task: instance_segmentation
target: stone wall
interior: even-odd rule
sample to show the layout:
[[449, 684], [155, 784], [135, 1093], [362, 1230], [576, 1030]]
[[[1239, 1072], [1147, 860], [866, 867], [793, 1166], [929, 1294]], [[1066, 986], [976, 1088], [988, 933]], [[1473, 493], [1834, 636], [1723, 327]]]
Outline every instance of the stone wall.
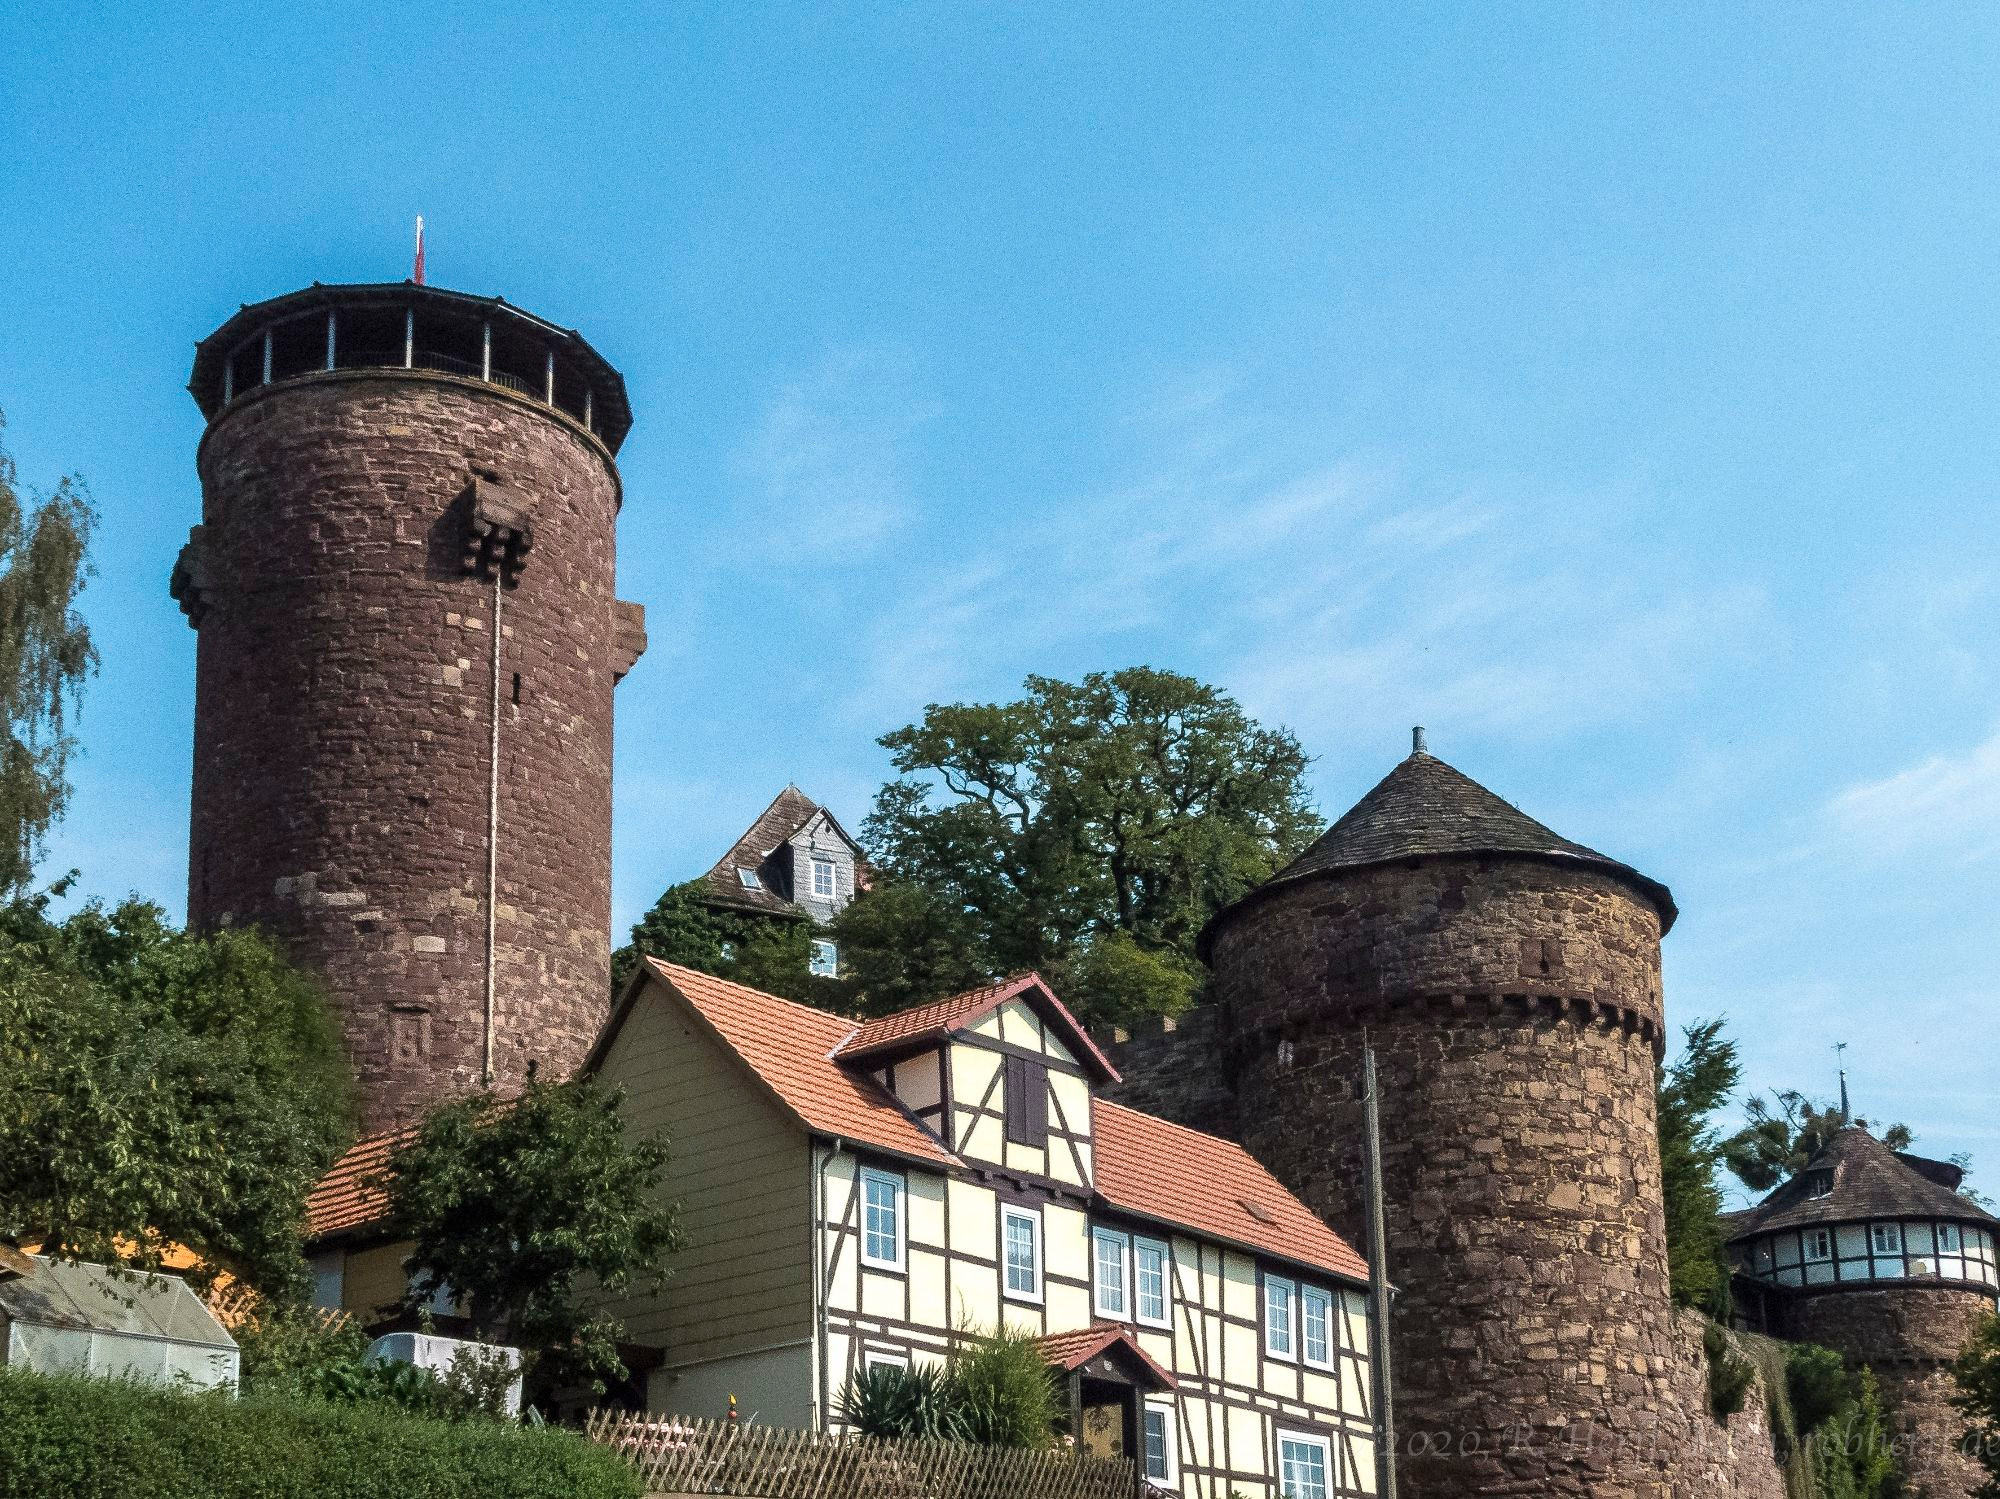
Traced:
[[1659, 916], [1650, 904], [1612, 877], [1533, 861], [1452, 859], [1275, 886], [1220, 930], [1213, 945], [1214, 992], [1228, 1013], [1242, 1142], [1290, 1187], [1356, 1243], [1363, 1240], [1361, 1071], [1364, 1041], [1374, 1044], [1381, 1081], [1390, 1273], [1400, 1289], [1392, 1330], [1408, 1499], [1517, 1494], [1666, 1498], [1671, 1464], [1660, 1444], [1676, 1348], [1667, 1282], [1655, 1107]]
[[493, 586], [463, 572], [469, 486], [476, 473], [532, 515], [533, 548], [502, 609], [495, 1072], [503, 1085], [521, 1078], [530, 1059], [566, 1072], [585, 1052], [607, 1009], [612, 692], [614, 673], [629, 664], [613, 597], [613, 536], [620, 484], [608, 453], [579, 427], [498, 387], [435, 375], [367, 371], [307, 377], [244, 396], [209, 428], [198, 455], [204, 495], [194, 607], [199, 633], [189, 904], [193, 924], [259, 923], [325, 978], [342, 1013], [371, 1128], [399, 1121], [435, 1098], [479, 1084], [484, 1036], [484, 949]]
[[1238, 1139], [1236, 1100], [1225, 1064], [1226, 1050], [1219, 1007], [1204, 1004], [1171, 1018], [1150, 1019], [1127, 1027], [1106, 1027], [1093, 1031], [1091, 1037], [1121, 1074], [1122, 1083], [1099, 1089], [1099, 1096], [1195, 1129], [1232, 1139]]
[[1888, 1290], [1842, 1291], [1795, 1298], [1788, 1309], [1786, 1331], [1796, 1339], [1832, 1348], [1873, 1368], [1889, 1405], [1912, 1496], [1922, 1499], [1968, 1499], [1986, 1479], [1982, 1467], [1965, 1451], [1966, 1421], [1949, 1403], [1957, 1388], [1950, 1369], [1982, 1319], [1993, 1311], [1993, 1298], [1974, 1291], [1931, 1286], [1911, 1286]]

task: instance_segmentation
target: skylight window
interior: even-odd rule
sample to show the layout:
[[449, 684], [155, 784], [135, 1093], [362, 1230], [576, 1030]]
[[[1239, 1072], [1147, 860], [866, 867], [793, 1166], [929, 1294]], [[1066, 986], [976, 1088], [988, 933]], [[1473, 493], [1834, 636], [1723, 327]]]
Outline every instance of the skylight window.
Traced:
[[760, 880], [755, 870], [747, 867], [738, 867], [736, 872], [742, 887], [754, 890], [761, 888]]

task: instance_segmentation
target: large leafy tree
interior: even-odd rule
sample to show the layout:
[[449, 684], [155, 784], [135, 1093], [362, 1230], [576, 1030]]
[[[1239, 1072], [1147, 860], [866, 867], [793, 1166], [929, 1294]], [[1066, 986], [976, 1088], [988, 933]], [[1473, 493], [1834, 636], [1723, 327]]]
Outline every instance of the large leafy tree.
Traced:
[[279, 1300], [302, 1290], [299, 1238], [305, 1195], [348, 1138], [352, 1090], [334, 1022], [316, 985], [254, 932], [191, 933], [172, 927], [158, 907], [134, 899], [110, 910], [91, 904], [57, 924], [41, 896], [0, 909], [0, 1232], [77, 1257], [156, 1266], [174, 1246], [194, 1256], [193, 1276], [204, 1283], [224, 1272]]
[[1721, 1222], [1722, 1195], [1717, 1176], [1726, 1145], [1712, 1121], [1741, 1080], [1741, 1067], [1735, 1044], [1723, 1038], [1723, 1020], [1711, 1020], [1686, 1027], [1682, 1053], [1661, 1070], [1658, 1093], [1658, 1125], [1661, 1149], [1670, 1282], [1673, 1297], [1683, 1305], [1699, 1307], [1719, 1316], [1726, 1313], [1730, 1274]]
[[48, 828], [61, 814], [70, 792], [66, 772], [76, 742], [69, 729], [83, 682], [95, 670], [97, 655], [76, 603], [89, 573], [88, 544], [97, 519], [86, 486], [75, 476], [64, 476], [47, 496], [22, 496], [12, 456], [0, 445], [0, 894], [18, 896], [26, 889]]
[[652, 1289], [665, 1281], [665, 1260], [681, 1243], [674, 1207], [658, 1191], [668, 1154], [664, 1140], [628, 1137], [620, 1114], [621, 1094], [587, 1077], [549, 1084], [531, 1073], [522, 1092], [508, 1099], [488, 1092], [448, 1102], [428, 1113], [413, 1138], [393, 1153], [382, 1178], [393, 1216], [411, 1237], [409, 1309], [421, 1310], [447, 1287], [481, 1337], [522, 1347], [538, 1388], [584, 1385], [599, 1391], [626, 1374], [617, 1347], [622, 1327], [601, 1309], [601, 1299], [635, 1285]]
[[1030, 676], [1020, 699], [1009, 703], [931, 705], [919, 722], [884, 736], [899, 778], [882, 788], [864, 834], [881, 879], [836, 924], [864, 1005], [877, 1011], [935, 997], [965, 980], [1033, 967], [1048, 976], [1088, 1021], [1172, 1012], [1192, 1001], [1201, 983], [1193, 942], [1207, 919], [1293, 857], [1317, 829], [1302, 779], [1309, 761], [1291, 733], [1261, 726], [1227, 695], [1188, 676], [1138, 666], [1069, 682]]

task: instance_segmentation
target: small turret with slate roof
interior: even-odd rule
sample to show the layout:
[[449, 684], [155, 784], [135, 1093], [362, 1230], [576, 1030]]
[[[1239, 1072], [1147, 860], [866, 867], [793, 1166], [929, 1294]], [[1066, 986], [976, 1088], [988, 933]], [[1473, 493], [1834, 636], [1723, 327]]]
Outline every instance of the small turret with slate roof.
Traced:
[[1674, 1492], [1669, 1414], [1691, 1403], [1671, 1382], [1678, 1355], [1667, 1277], [1654, 1084], [1663, 1038], [1659, 944], [1676, 911], [1665, 885], [1545, 827], [1428, 752], [1419, 733], [1413, 751], [1294, 863], [1212, 921], [1203, 942], [1231, 1041], [1242, 1139], [1255, 1155], [1341, 1231], [1360, 1232], [1363, 1212], [1361, 1049], [1373, 1043], [1387, 1119], [1384, 1159], [1389, 1268], [1400, 1289], [1392, 1327], [1404, 1499], [1502, 1492], [1631, 1499]]
[[1893, 1150], [1858, 1124], [1838, 1130], [1808, 1165], [1731, 1224], [1730, 1244], [1740, 1321], [1762, 1332], [1829, 1347], [1874, 1369], [1902, 1428], [1911, 1492], [1939, 1495], [1971, 1494], [1981, 1481], [1978, 1466], [1956, 1449], [1964, 1424], [1952, 1406], [1951, 1364], [2000, 1294], [2000, 1221], [1959, 1190], [1964, 1175], [1958, 1166]]

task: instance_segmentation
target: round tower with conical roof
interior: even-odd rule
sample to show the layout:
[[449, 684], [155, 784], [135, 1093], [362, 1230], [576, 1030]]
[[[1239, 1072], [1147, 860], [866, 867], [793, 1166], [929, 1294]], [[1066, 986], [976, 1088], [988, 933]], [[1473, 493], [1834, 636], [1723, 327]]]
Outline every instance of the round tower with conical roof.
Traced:
[[1419, 731], [1416, 749], [1289, 868], [1214, 919], [1202, 940], [1232, 1037], [1242, 1140], [1259, 1159], [1345, 1233], [1364, 1227], [1362, 1048], [1375, 1048], [1382, 1108], [1388, 1266], [1399, 1288], [1392, 1324], [1402, 1494], [1408, 1499], [1458, 1499], [1474, 1493], [1612, 1496], [1665, 1495], [1659, 1416], [1674, 1403], [1666, 1382], [1674, 1345], [1655, 1110], [1655, 1070], [1663, 1042], [1659, 941], [1676, 916], [1668, 889], [1624, 864], [1560, 837], [1426, 751]]
[[1729, 1249], [1739, 1280], [1738, 1309], [1753, 1325], [1774, 1335], [1829, 1347], [1875, 1370], [1898, 1427], [1909, 1491], [1939, 1499], [1969, 1499], [1985, 1479], [1981, 1467], [1964, 1449], [1965, 1420], [1950, 1404], [1956, 1389], [1951, 1367], [2000, 1294], [2000, 1221], [1959, 1191], [1964, 1172], [1957, 1165], [1893, 1150], [1858, 1124], [1840, 1129], [1810, 1163], [1732, 1225]]
[[438, 1098], [490, 1083], [510, 1088], [534, 1061], [560, 1072], [580, 1061], [608, 1009], [612, 687], [644, 648], [643, 612], [614, 598], [614, 529], [622, 491], [615, 455], [631, 421], [622, 378], [583, 338], [501, 301], [409, 283], [313, 287], [242, 309], [198, 346], [190, 389], [208, 422], [198, 452], [203, 514], [174, 570], [172, 589], [198, 633], [188, 916], [199, 927], [252, 923], [273, 933], [323, 978], [342, 1017], [370, 1128], [400, 1122]]

